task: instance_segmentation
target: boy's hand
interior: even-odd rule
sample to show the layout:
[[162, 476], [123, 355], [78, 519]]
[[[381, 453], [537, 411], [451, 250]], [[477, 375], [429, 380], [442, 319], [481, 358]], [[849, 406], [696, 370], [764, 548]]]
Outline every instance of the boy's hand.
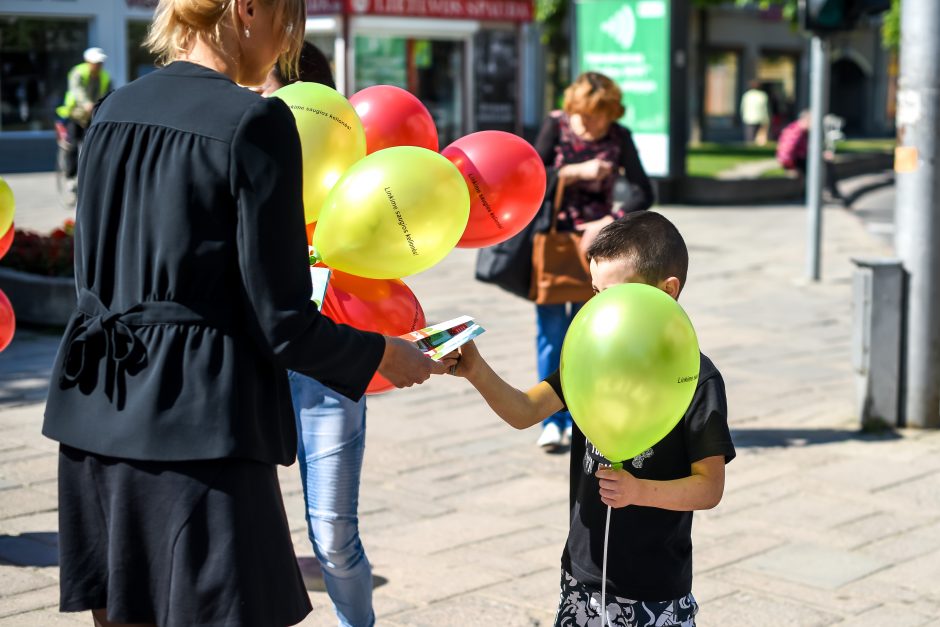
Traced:
[[450, 374], [464, 378], [471, 379], [478, 375], [483, 361], [481, 356], [473, 341], [470, 341], [463, 345], [456, 351], [446, 356], [447, 358], [454, 356], [456, 359], [456, 365], [450, 370]]
[[601, 468], [595, 473], [599, 480], [601, 500], [605, 504], [614, 508], [620, 508], [636, 503], [639, 499], [642, 483], [631, 474], [623, 470], [616, 470], [609, 468]]

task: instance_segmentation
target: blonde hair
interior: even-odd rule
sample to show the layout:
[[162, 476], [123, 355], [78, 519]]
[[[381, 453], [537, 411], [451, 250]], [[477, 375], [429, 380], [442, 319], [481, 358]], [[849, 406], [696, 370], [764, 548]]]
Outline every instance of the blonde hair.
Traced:
[[[159, 0], [147, 37], [144, 43], [149, 50], [156, 55], [160, 64], [167, 64], [185, 53], [192, 45], [197, 35], [204, 35], [213, 46], [221, 47], [221, 36], [223, 28], [237, 24], [236, 7], [237, 0]], [[306, 11], [304, 0], [259, 0], [267, 6], [273, 6], [277, 12], [276, 23], [283, 28], [287, 50], [278, 58], [278, 66], [288, 76], [295, 75], [302, 44]]]
[[625, 109], [622, 103], [622, 92], [610, 78], [597, 72], [584, 72], [564, 91], [563, 110], [570, 115], [583, 113], [591, 115], [598, 114], [605, 114], [613, 121], [623, 117]]

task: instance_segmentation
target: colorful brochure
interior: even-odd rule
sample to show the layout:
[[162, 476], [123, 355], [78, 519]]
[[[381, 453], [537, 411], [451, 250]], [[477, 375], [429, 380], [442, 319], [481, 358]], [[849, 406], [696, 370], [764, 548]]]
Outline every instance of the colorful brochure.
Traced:
[[311, 299], [321, 311], [326, 294], [328, 285], [331, 275], [331, 269], [324, 267], [318, 267], [310, 266], [310, 272], [312, 287], [312, 292]]
[[439, 360], [449, 353], [483, 333], [485, 329], [478, 324], [470, 316], [463, 316], [434, 325], [400, 336], [414, 343], [427, 355], [435, 360]]

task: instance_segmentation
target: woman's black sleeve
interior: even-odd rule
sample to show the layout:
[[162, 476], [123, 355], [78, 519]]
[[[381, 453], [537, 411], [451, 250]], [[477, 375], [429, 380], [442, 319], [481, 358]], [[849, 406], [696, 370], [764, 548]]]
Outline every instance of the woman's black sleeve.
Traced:
[[301, 147], [292, 113], [281, 99], [262, 99], [245, 113], [231, 145], [231, 182], [238, 209], [237, 243], [239, 268], [246, 302], [245, 313], [257, 343], [280, 366], [301, 372], [353, 399], [361, 397], [382, 359], [385, 343], [383, 336], [336, 324], [319, 313], [311, 299], [311, 284], [303, 216]]
[[643, 167], [636, 147], [628, 130], [623, 129], [622, 135], [622, 145], [620, 166], [623, 170], [626, 180], [630, 184], [631, 192], [630, 197], [625, 203], [622, 209], [625, 213], [648, 209], [653, 205], [655, 198], [652, 185]]

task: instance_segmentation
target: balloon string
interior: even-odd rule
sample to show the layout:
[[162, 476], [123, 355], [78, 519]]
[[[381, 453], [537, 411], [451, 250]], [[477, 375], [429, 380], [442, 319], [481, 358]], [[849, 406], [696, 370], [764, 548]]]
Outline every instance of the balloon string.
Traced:
[[602, 618], [601, 627], [609, 624], [606, 608], [606, 584], [607, 560], [609, 536], [609, 532], [611, 516], [611, 506], [608, 505], [607, 512], [605, 530], [603, 553], [602, 579], [601, 602], [601, 606]]

